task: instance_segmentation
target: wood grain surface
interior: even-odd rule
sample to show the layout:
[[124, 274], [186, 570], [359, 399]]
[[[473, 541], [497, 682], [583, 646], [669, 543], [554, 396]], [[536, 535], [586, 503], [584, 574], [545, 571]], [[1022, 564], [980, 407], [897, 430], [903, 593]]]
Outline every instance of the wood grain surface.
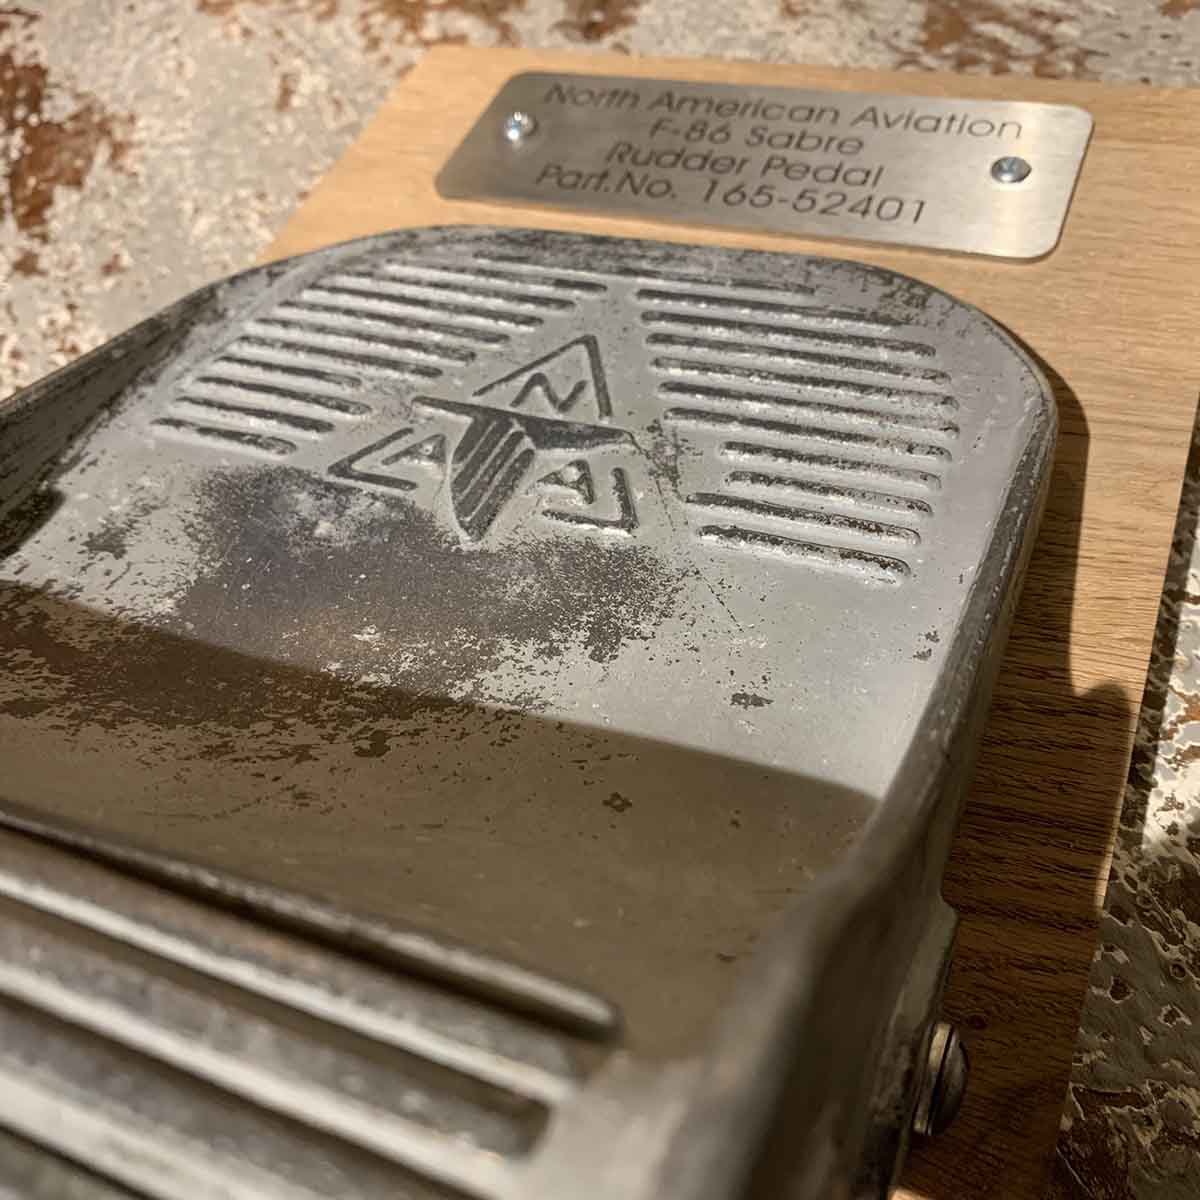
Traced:
[[[984, 309], [1018, 335], [1042, 361], [1055, 386], [1063, 424], [1050, 500], [997, 689], [985, 743], [946, 877], [945, 894], [962, 916], [945, 1013], [962, 1028], [973, 1066], [969, 1093], [957, 1123], [936, 1142], [916, 1147], [907, 1168], [907, 1195], [949, 1200], [1041, 1197], [1055, 1140], [1087, 975], [1197, 401], [1199, 370], [1193, 329], [1199, 300], [1200, 93], [1022, 79], [851, 71], [812, 67], [454, 48], [435, 50], [399, 86], [348, 153], [322, 180], [267, 253], [272, 259], [392, 228], [451, 223], [518, 225], [851, 257], [914, 275]], [[1061, 245], [1042, 261], [1015, 263], [868, 245], [857, 246], [440, 199], [433, 177], [505, 80], [523, 70], [575, 71], [764, 85], [1074, 103], [1091, 110], [1096, 127]]]

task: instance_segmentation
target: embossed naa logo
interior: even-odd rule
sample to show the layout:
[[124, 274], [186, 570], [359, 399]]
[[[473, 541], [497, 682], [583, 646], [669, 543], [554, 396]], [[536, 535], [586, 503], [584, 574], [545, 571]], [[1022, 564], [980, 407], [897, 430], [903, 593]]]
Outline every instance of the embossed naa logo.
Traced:
[[421, 395], [412, 401], [412, 423], [334, 463], [329, 473], [344, 480], [400, 491], [415, 491], [429, 471], [438, 472], [444, 484], [439, 493], [448, 503], [445, 515], [466, 544], [482, 542], [506, 508], [531, 495], [539, 518], [599, 530], [630, 532], [638, 522], [625, 469], [595, 463], [608, 449], [634, 446], [630, 433], [610, 424], [612, 404], [596, 338], [586, 334], [477, 388], [468, 402]]

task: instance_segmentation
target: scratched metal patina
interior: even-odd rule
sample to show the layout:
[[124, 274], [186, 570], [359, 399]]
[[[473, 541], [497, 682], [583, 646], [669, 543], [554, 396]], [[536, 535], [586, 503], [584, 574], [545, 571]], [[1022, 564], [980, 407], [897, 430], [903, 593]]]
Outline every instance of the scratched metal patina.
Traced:
[[[882, 68], [901, 67], [1183, 85], [1200, 83], [1200, 0], [762, 0], [731, 6], [695, 0], [146, 0], [18, 0], [0, 6], [0, 396], [29, 382], [193, 288], [250, 262], [424, 49], [439, 42], [617, 49], [633, 53], [724, 56]], [[1193, 1196], [1200, 1171], [1200, 778], [1200, 558], [1192, 551], [1200, 482], [1194, 468], [1189, 476], [1155, 654], [1067, 1105], [1054, 1185], [1058, 1199], [1140, 1200]]]

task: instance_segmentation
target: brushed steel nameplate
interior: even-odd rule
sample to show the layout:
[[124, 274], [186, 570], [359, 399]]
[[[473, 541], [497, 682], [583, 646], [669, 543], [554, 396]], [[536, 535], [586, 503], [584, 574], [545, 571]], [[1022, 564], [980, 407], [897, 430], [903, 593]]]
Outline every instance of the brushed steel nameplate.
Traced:
[[1020, 259], [1036, 258], [1050, 252], [1059, 240], [1093, 124], [1088, 112], [1075, 106], [994, 100], [969, 100], [680, 82], [656, 79], [529, 72], [507, 82], [437, 177], [438, 191], [447, 198], [557, 207], [691, 225], [716, 225], [802, 236], [897, 244]]

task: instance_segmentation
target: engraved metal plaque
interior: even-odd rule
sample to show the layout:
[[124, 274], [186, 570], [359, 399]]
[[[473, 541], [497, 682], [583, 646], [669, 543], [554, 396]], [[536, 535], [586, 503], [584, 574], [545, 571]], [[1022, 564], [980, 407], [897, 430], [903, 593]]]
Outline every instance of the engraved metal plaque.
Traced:
[[802, 236], [890, 243], [1021, 259], [1037, 258], [1053, 249], [1059, 239], [1092, 127], [1091, 115], [1079, 107], [1024, 102], [967, 100], [694, 83], [609, 76], [524, 73], [508, 81], [441, 172], [436, 184], [443, 197], [542, 205], [695, 225], [719, 225]]

